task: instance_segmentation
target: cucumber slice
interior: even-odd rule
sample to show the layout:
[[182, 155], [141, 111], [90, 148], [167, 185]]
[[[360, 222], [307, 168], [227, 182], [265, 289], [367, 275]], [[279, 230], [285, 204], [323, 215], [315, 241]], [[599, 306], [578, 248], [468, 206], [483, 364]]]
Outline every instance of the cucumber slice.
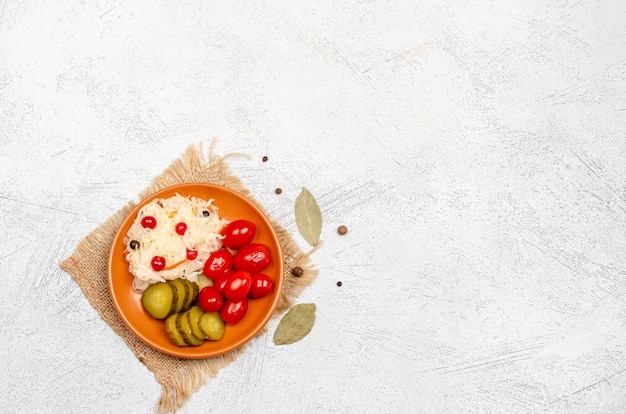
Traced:
[[223, 337], [224, 333], [225, 325], [218, 312], [212, 312], [210, 313], [204, 313], [200, 318], [200, 327], [201, 329], [209, 340], [219, 340]]
[[187, 305], [191, 291], [190, 287], [186, 280], [180, 279], [169, 280], [168, 282], [177, 293], [177, 302], [175, 308], [174, 313], [178, 313], [187, 310]]
[[176, 328], [181, 335], [186, 344], [194, 346], [198, 346], [204, 343], [204, 339], [199, 339], [194, 336], [191, 330], [191, 327], [185, 311], [177, 314], [176, 321]]
[[178, 346], [187, 346], [187, 344], [184, 340], [182, 336], [176, 327], [176, 322], [177, 314], [173, 314], [168, 317], [165, 321], [165, 327], [168, 334], [173, 343]]
[[168, 282], [167, 284], [170, 288], [172, 292], [172, 299], [170, 311], [169, 310], [168, 316], [173, 314], [177, 312], [176, 308], [178, 304], [179, 297], [177, 289]]
[[200, 327], [200, 318], [204, 313], [198, 305], [194, 305], [186, 312], [189, 324], [192, 332], [195, 337], [202, 340], [206, 340], [206, 336]]
[[190, 289], [190, 296], [188, 301], [186, 304], [186, 309], [188, 309], [196, 302], [198, 294], [199, 294], [199, 286], [195, 283], [185, 280], [185, 282], [189, 285]]
[[205, 276], [204, 274], [199, 274], [197, 278], [196, 283], [198, 286], [199, 290], [202, 290], [204, 287], [209, 286], [213, 286], [213, 281]]
[[157, 319], [166, 319], [170, 314], [174, 300], [174, 293], [172, 288], [167, 283], [159, 282], [148, 287], [144, 292], [141, 299], [144, 309], [153, 317]]

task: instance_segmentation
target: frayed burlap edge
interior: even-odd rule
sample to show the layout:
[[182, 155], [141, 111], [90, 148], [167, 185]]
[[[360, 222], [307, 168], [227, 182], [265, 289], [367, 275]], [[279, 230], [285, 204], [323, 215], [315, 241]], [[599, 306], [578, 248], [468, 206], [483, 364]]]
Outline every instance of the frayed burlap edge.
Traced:
[[[158, 412], [174, 412], [184, 404], [190, 396], [206, 383], [207, 378], [217, 375], [220, 369], [228, 365], [244, 352], [247, 346], [218, 357], [198, 360], [182, 359], [158, 352], [141, 341], [131, 332], [117, 313], [109, 293], [107, 279], [107, 263], [110, 246], [116, 232], [124, 219], [137, 204], [130, 202], [88, 235], [78, 245], [72, 255], [60, 264], [61, 268], [71, 274], [94, 307], [117, 334], [121, 336], [140, 361], [146, 365], [155, 375], [162, 387], [162, 393], [156, 408]], [[190, 182], [205, 182], [224, 186], [240, 193], [264, 210], [245, 187], [242, 181], [230, 172], [226, 158], [242, 154], [231, 154], [224, 156], [214, 155], [215, 140], [210, 148], [208, 161], [204, 156], [201, 143], [190, 145], [180, 158], [174, 162], [139, 195], [142, 200], [158, 190], [178, 184]], [[313, 282], [318, 272], [310, 257], [314, 250], [304, 253], [288, 232], [279, 224], [270, 218], [279, 238], [284, 254], [285, 268], [283, 289], [279, 303], [273, 317], [277, 317], [291, 307], [293, 302], [307, 286]], [[301, 277], [294, 277], [291, 270], [298, 265], [305, 270]], [[264, 335], [268, 329], [264, 329], [257, 336]]]

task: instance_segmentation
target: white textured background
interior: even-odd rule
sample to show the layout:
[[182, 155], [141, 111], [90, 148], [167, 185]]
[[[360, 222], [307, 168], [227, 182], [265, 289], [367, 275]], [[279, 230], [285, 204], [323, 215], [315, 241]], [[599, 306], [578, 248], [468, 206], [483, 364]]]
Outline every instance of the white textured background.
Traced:
[[[291, 346], [275, 347], [269, 334], [256, 339], [247, 352], [194, 395], [180, 413], [626, 413], [626, 4], [623, 0], [487, 1], [277, 1], [1, 1], [0, 17], [0, 411], [10, 413], [152, 413], [161, 390], [156, 380], [97, 314], [73, 280], [57, 266], [89, 232], [135, 196], [191, 143], [219, 138], [217, 153], [244, 152], [252, 157], [232, 159], [232, 167], [274, 217], [298, 236], [291, 208], [303, 185], [319, 199], [324, 215], [323, 248], [313, 255], [321, 275], [298, 301], [317, 303], [317, 323], [308, 338]], [[342, 223], [350, 228], [342, 238], [334, 231]]]

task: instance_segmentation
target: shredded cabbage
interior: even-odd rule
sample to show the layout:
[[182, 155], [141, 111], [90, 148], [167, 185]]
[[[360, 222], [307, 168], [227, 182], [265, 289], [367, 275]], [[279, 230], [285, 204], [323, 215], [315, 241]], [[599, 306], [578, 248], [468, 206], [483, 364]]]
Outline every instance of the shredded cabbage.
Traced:
[[[187, 197], [177, 194], [173, 197], [156, 199], [141, 208], [124, 239], [126, 260], [129, 264], [129, 271], [134, 276], [133, 288], [140, 292], [155, 283], [180, 278], [195, 282], [210, 254], [222, 247], [220, 231], [229, 221], [219, 218], [217, 207], [213, 205], [213, 199], [205, 200], [194, 197]], [[165, 258], [165, 269], [158, 271], [153, 270], [151, 262], [156, 255]], [[156, 218], [156, 227], [152, 229], [143, 227], [141, 221], [146, 215]], [[176, 233], [176, 225], [182, 222], [188, 226], [183, 236]], [[187, 250], [197, 251], [197, 256], [192, 261], [187, 258]], [[135, 249], [130, 248], [133, 240], [139, 244], [132, 243]]]

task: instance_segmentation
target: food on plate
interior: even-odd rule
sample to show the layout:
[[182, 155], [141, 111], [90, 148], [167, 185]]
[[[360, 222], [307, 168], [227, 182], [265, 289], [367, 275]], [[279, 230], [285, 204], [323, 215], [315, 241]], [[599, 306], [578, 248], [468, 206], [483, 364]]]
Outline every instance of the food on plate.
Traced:
[[194, 336], [200, 339], [206, 339], [206, 334], [202, 330], [200, 326], [200, 319], [204, 313], [198, 305], [194, 305], [186, 312], [186, 316], [188, 320], [192, 332]]
[[232, 268], [233, 260], [232, 254], [228, 250], [224, 249], [220, 249], [211, 253], [203, 266], [203, 273], [208, 279], [214, 280], [218, 278]]
[[230, 300], [226, 300], [219, 314], [221, 318], [226, 324], [230, 325], [234, 325], [241, 321], [247, 312], [249, 303], [249, 301], [247, 297], [236, 301]]
[[223, 237], [222, 242], [225, 247], [232, 249], [238, 249], [250, 243], [256, 234], [256, 227], [253, 223], [246, 220], [235, 220], [224, 227], [220, 233]]
[[224, 299], [220, 291], [215, 287], [207, 286], [200, 291], [198, 298], [198, 304], [201, 309], [205, 312], [215, 312], [219, 311], [223, 307]]
[[206, 277], [204, 274], [199, 274], [197, 278], [196, 283], [201, 291], [205, 286], [213, 286], [214, 282]]
[[211, 313], [204, 313], [200, 319], [200, 327], [202, 331], [206, 336], [208, 340], [217, 340], [221, 339], [224, 334], [225, 328], [225, 324], [217, 312]]
[[225, 298], [229, 300], [234, 301], [240, 300], [248, 296], [252, 282], [252, 279], [250, 273], [244, 270], [239, 270], [232, 274], [227, 281], [224, 287], [222, 292]]
[[144, 292], [142, 296], [142, 305], [151, 316], [157, 319], [164, 319], [171, 315], [188, 309], [195, 301], [199, 291], [199, 288], [197, 284], [184, 279], [178, 279], [170, 281], [157, 283], [148, 287]]
[[233, 267], [238, 270], [244, 270], [253, 273], [259, 272], [266, 268], [271, 263], [271, 257], [269, 249], [266, 245], [258, 243], [251, 243], [239, 249], [233, 258]]
[[219, 217], [217, 208], [211, 201], [177, 194], [173, 197], [155, 199], [140, 209], [124, 240], [126, 247], [124, 253], [133, 277], [133, 288], [140, 293], [143, 307], [153, 318], [163, 320], [165, 330], [173, 343], [178, 346], [199, 346], [207, 340], [220, 340], [225, 332], [225, 325], [235, 325], [243, 319], [249, 309], [249, 300], [264, 297], [273, 290], [273, 282], [267, 275], [259, 273], [271, 263], [270, 249], [264, 244], [253, 242], [256, 232], [256, 224], [246, 220], [228, 221]]
[[185, 311], [173, 314], [167, 317], [165, 321], [165, 328], [167, 333], [174, 344], [178, 346], [197, 346], [201, 345], [207, 340], [220, 340], [223, 336], [225, 323], [216, 312], [210, 313], [204, 312], [197, 304]]
[[159, 282], [159, 283], [152, 285], [145, 290], [142, 296], [142, 305], [151, 316], [157, 319], [164, 319], [174, 312], [171, 311], [177, 301], [174, 297], [174, 289], [165, 282]]
[[272, 290], [273, 286], [273, 282], [271, 278], [265, 274], [261, 273], [255, 273], [251, 275], [251, 285], [248, 294], [249, 298], [259, 298], [265, 296]]
[[237, 271], [233, 269], [228, 270], [226, 273], [215, 280], [213, 286], [222, 294], [223, 290], [231, 275]]
[[157, 198], [141, 208], [124, 239], [126, 260], [129, 264], [129, 271], [134, 276], [133, 288], [140, 292], [154, 283], [177, 279], [184, 279], [195, 282], [209, 256], [222, 247], [220, 232], [229, 222], [219, 217], [217, 206], [213, 206], [213, 201], [177, 194], [168, 198]]

